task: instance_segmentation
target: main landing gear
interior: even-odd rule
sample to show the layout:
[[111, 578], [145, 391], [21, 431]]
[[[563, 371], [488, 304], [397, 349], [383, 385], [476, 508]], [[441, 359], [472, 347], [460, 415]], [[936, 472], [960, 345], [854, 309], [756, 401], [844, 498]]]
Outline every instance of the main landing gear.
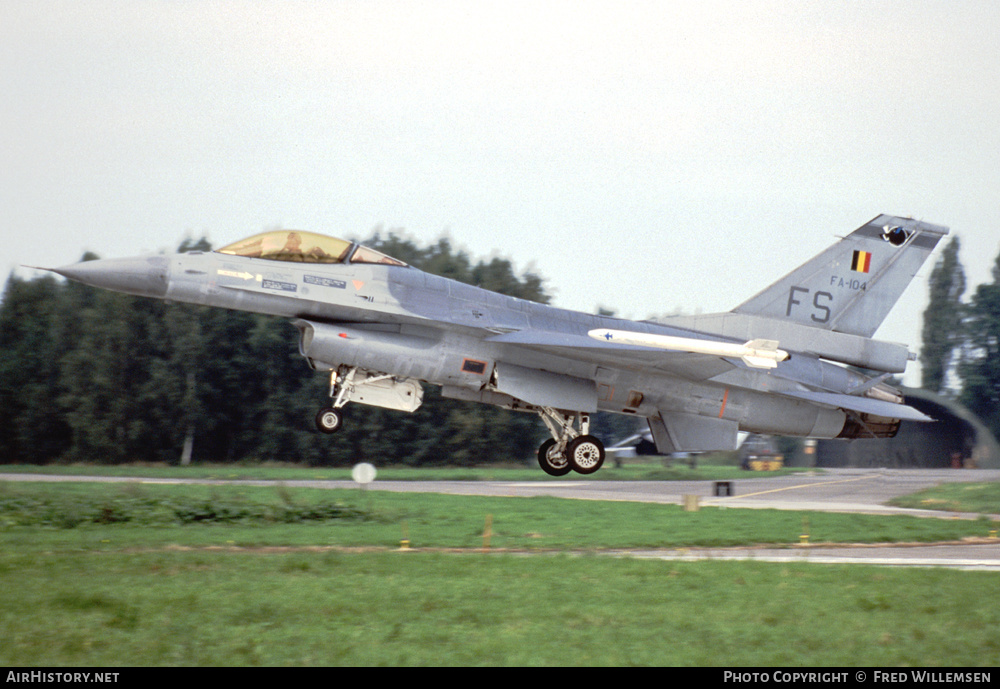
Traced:
[[[575, 418], [552, 408], [545, 407], [538, 413], [554, 437], [543, 442], [538, 451], [539, 466], [547, 473], [553, 476], [562, 476], [572, 471], [582, 474], [592, 474], [602, 467], [605, 457], [605, 450], [602, 442], [597, 438], [589, 434], [589, 416], [580, 412]], [[578, 421], [579, 429], [574, 428], [574, 421]]]

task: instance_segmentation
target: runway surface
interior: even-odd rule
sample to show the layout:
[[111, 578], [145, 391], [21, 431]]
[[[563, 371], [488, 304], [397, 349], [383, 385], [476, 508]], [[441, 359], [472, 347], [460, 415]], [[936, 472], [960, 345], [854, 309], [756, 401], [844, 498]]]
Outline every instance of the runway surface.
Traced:
[[[886, 504], [890, 499], [947, 482], [973, 482], [1000, 481], [1000, 470], [904, 469], [828, 469], [820, 473], [761, 478], [755, 475], [723, 483], [712, 481], [613, 481], [560, 479], [516, 482], [494, 481], [374, 481], [367, 489], [396, 492], [420, 492], [507, 497], [551, 496], [570, 499], [628, 501], [684, 505], [685, 496], [695, 496], [700, 506], [889, 514], [902, 514], [932, 518], [977, 518], [981, 515], [893, 507]], [[773, 561], [846, 562], [888, 565], [946, 567], [1000, 571], [1000, 541], [974, 543], [904, 546], [886, 546], [696, 549], [620, 552], [635, 557], [670, 559], [752, 559]], [[155, 484], [186, 483], [217, 484], [274, 485], [273, 481], [244, 480], [172, 479], [78, 476], [54, 476], [39, 474], [0, 474], [0, 481], [139, 482]], [[298, 480], [281, 482], [287, 486], [321, 488], [354, 488], [352, 481]], [[1000, 514], [988, 516], [1000, 523]]]

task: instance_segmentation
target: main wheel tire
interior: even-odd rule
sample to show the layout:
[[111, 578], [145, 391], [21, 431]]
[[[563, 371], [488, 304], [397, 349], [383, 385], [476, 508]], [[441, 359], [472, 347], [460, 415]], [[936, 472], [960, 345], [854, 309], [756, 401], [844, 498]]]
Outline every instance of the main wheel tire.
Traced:
[[540, 445], [538, 452], [538, 462], [543, 471], [552, 476], [563, 476], [571, 471], [570, 465], [565, 455], [552, 451], [557, 442], [553, 439], [548, 439]]
[[316, 416], [315, 421], [317, 428], [322, 432], [328, 434], [332, 434], [338, 431], [342, 427], [343, 419], [342, 413], [338, 410], [332, 407], [322, 409]]
[[579, 474], [591, 474], [600, 469], [605, 459], [605, 450], [603, 444], [598, 438], [588, 435], [584, 435], [576, 438], [568, 444], [566, 453], [569, 466]]

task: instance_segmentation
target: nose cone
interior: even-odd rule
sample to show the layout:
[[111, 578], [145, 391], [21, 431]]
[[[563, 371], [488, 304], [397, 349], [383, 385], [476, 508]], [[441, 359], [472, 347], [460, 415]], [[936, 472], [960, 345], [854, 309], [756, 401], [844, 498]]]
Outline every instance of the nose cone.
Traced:
[[93, 286], [134, 295], [163, 298], [167, 292], [169, 273], [169, 260], [162, 256], [144, 257], [107, 259], [89, 261], [50, 270], [69, 279]]

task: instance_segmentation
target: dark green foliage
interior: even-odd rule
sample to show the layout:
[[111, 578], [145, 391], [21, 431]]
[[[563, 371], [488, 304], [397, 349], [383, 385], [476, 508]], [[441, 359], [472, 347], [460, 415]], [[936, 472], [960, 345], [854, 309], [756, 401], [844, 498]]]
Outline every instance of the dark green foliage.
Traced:
[[959, 354], [954, 368], [961, 382], [959, 400], [981, 419], [996, 437], [1000, 438], [1000, 255], [996, 259], [992, 272], [993, 282], [978, 286], [969, 303], [960, 302], [966, 286], [964, 271], [958, 260], [959, 240], [956, 236], [945, 248], [931, 275], [929, 304], [924, 313], [923, 344], [920, 358], [922, 366], [922, 384], [924, 388], [936, 392], [945, 392], [948, 386], [948, 373], [957, 350]]
[[942, 392], [947, 385], [947, 374], [954, 350], [961, 344], [962, 305], [960, 301], [966, 286], [964, 271], [958, 259], [960, 244], [959, 238], [955, 237], [947, 244], [930, 277], [930, 290], [929, 303], [924, 313], [920, 359], [922, 368], [922, 388], [934, 392]]
[[[5, 420], [0, 426], [0, 463], [42, 463], [73, 461], [115, 464], [131, 461], [179, 463], [188, 440], [193, 461], [234, 462], [276, 461], [338, 466], [367, 461], [378, 465], [473, 464], [530, 459], [540, 441], [541, 426], [536, 417], [441, 398], [436, 388], [427, 386], [424, 405], [414, 415], [349, 404], [345, 428], [333, 437], [314, 431], [313, 416], [327, 401], [327, 376], [311, 371], [298, 353], [297, 331], [284, 319], [128, 296], [46, 277], [26, 281], [11, 274], [0, 305], [0, 406]], [[463, 252], [455, 252], [446, 238], [423, 248], [392, 233], [363, 242], [427, 271], [529, 300], [548, 302], [540, 277], [529, 273], [518, 277], [509, 261], [497, 258], [475, 263]], [[179, 251], [211, 251], [208, 241], [187, 239]]]
[[0, 459], [32, 456], [51, 457], [59, 455], [69, 442], [71, 432], [65, 418], [56, 407], [51, 391], [58, 388], [61, 376], [59, 361], [71, 345], [71, 336], [68, 305], [72, 293], [50, 277], [27, 282], [12, 275], [7, 283], [0, 311], [0, 411], [2, 418], [0, 425]]
[[961, 401], [982, 419], [996, 437], [1000, 438], [1000, 256], [998, 256], [992, 271], [993, 283], [979, 285], [966, 311], [967, 315], [965, 325], [966, 342], [963, 361], [958, 370], [963, 381]]
[[260, 490], [248, 496], [230, 490], [216, 491], [176, 491], [165, 497], [160, 491], [146, 492], [134, 489], [116, 490], [97, 489], [97, 495], [72, 491], [54, 492], [15, 488], [0, 490], [0, 522], [6, 526], [40, 526], [69, 529], [85, 525], [128, 524], [138, 526], [158, 526], [176, 524], [278, 524], [326, 522], [338, 520], [369, 520], [370, 516], [366, 511], [339, 501], [330, 495], [318, 500], [298, 500], [290, 493], [288, 499], [277, 501]]

